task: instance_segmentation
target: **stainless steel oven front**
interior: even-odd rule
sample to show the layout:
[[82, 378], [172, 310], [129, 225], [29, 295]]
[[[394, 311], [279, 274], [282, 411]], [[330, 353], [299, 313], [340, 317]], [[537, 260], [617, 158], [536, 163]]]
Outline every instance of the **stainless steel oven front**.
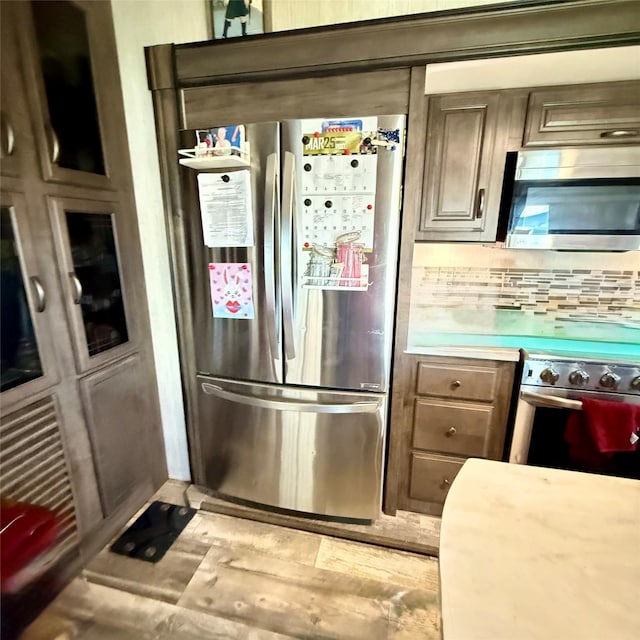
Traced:
[[[564, 438], [567, 422], [571, 411], [582, 411], [582, 399], [593, 398], [640, 405], [640, 365], [615, 363], [541, 355], [532, 357], [525, 361], [508, 460], [512, 463], [569, 469], [584, 472], [597, 471], [582, 463], [578, 465], [569, 453], [569, 447]], [[611, 458], [609, 473], [622, 476], [640, 478], [640, 451], [634, 453], [616, 454]]]

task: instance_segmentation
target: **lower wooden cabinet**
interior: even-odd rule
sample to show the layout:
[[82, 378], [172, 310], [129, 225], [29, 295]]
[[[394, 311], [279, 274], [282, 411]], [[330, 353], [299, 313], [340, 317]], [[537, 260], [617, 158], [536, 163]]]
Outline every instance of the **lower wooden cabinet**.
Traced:
[[492, 405], [464, 403], [457, 401], [418, 398], [415, 402], [412, 446], [416, 449], [441, 451], [448, 454], [482, 457], [488, 457], [494, 416], [494, 409]]
[[397, 508], [437, 515], [441, 514], [444, 502], [449, 489], [466, 458], [475, 457], [498, 460], [502, 458], [513, 387], [516, 363], [499, 361], [405, 355], [406, 367], [401, 392], [394, 393], [394, 405], [392, 409], [392, 467], [388, 480], [392, 482], [394, 470], [397, 481]]
[[430, 454], [412, 453], [409, 489], [409, 495], [411, 499], [434, 505], [443, 504], [452, 482], [464, 463], [464, 459], [458, 459]]

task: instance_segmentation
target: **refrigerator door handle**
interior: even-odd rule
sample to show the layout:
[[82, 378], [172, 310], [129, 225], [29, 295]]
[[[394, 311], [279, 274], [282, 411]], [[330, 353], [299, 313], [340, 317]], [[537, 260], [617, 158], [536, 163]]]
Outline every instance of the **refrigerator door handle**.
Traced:
[[282, 302], [286, 360], [294, 359], [296, 355], [293, 312], [293, 258], [298, 247], [294, 247], [292, 242], [293, 232], [294, 189], [295, 179], [295, 155], [287, 150], [284, 155], [284, 168], [282, 202], [282, 213], [281, 258], [280, 265], [281, 269], [280, 278], [282, 285]]
[[204, 382], [200, 385], [206, 394], [216, 396], [223, 399], [261, 408], [283, 411], [342, 414], [351, 413], [376, 413], [380, 407], [380, 402], [359, 402], [347, 404], [329, 404], [301, 401], [277, 400], [245, 395], [226, 390], [216, 385]]
[[265, 182], [264, 215], [264, 272], [267, 330], [272, 359], [280, 360], [280, 352], [277, 328], [276, 295], [275, 252], [276, 218], [276, 208], [278, 204], [278, 161], [277, 154], [273, 153], [267, 157]]

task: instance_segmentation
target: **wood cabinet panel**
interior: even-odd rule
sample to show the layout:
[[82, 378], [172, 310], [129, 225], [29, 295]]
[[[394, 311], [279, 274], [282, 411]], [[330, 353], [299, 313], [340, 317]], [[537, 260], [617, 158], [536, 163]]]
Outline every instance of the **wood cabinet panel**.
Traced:
[[395, 416], [402, 415], [402, 432], [398, 438], [395, 463], [398, 468], [397, 508], [437, 515], [441, 514], [449, 484], [467, 457], [478, 457], [498, 460], [502, 459], [508, 420], [512, 397], [516, 363], [512, 362], [441, 356], [424, 356], [403, 354], [402, 373], [398, 381], [403, 388], [394, 390]]
[[494, 92], [480, 94], [470, 94], [430, 98], [425, 155], [425, 173], [424, 196], [420, 230], [482, 230], [485, 224], [483, 220], [498, 113], [498, 94]]
[[460, 366], [435, 363], [431, 364], [421, 362], [418, 367], [418, 372], [416, 390], [417, 394], [471, 400], [477, 400], [492, 401], [496, 396], [497, 371], [493, 368], [478, 366]]
[[[0, 3], [2, 36], [0, 154], [2, 177], [3, 259], [3, 382], [1, 402], [4, 416], [14, 416], [36, 403], [55, 399], [55, 425], [67, 464], [66, 474], [73, 491], [63, 496], [75, 511], [75, 530], [81, 555], [103, 545], [166, 477], [142, 266], [111, 9], [110, 3], [73, 0], [69, 2]], [[96, 327], [88, 327], [80, 308], [90, 310], [92, 323], [106, 325], [97, 319], [116, 298], [125, 298], [127, 335], [115, 348], [90, 351], [86, 340]], [[15, 433], [14, 451], [27, 453], [19, 466], [35, 471], [48, 465], [53, 432], [38, 432], [34, 445], [27, 423]], [[50, 474], [32, 476], [20, 496], [33, 501], [62, 491], [64, 482], [60, 465]], [[73, 70], [93, 83], [99, 123], [74, 88]], [[55, 141], [50, 133], [52, 103], [59, 119], [62, 114], [65, 132], [57, 142], [69, 144], [59, 163], [52, 162]], [[40, 13], [40, 43], [53, 44], [66, 67], [63, 74], [45, 47], [37, 47], [33, 9]], [[112, 223], [108, 231], [115, 239], [113, 250], [103, 251], [106, 235], [95, 225], [86, 225], [88, 213]], [[85, 269], [85, 297], [74, 287], [81, 304], [72, 303], [69, 272]], [[104, 165], [89, 162], [84, 153], [89, 138], [102, 145]], [[72, 36], [69, 14], [86, 23], [85, 43], [79, 43], [77, 29]], [[49, 75], [49, 95], [44, 77], [45, 65], [63, 89], [54, 96]], [[17, 326], [26, 336], [31, 323], [36, 340], [15, 339]], [[5, 343], [22, 344], [8, 362]], [[36, 376], [36, 354], [44, 375]], [[94, 121], [88, 128], [78, 113]], [[54, 419], [46, 416], [41, 423], [46, 427]], [[73, 215], [73, 230], [69, 224], [69, 210]], [[101, 268], [88, 273], [101, 260]], [[113, 285], [116, 269], [120, 280]], [[122, 364], [128, 355], [132, 364]]]
[[460, 455], [486, 457], [487, 447], [494, 411], [492, 405], [475, 405], [442, 400], [426, 400], [418, 397], [415, 404], [414, 414], [413, 447], [417, 449], [430, 450]]
[[428, 99], [428, 109], [421, 210], [416, 236], [417, 240], [446, 241], [475, 241], [494, 242], [497, 236], [502, 187], [508, 152], [520, 149], [525, 119], [527, 90], [504, 90], [433, 96]]
[[410, 498], [437, 505], [443, 504], [450, 487], [461, 467], [465, 461], [435, 455], [414, 453], [411, 459], [411, 474], [409, 488], [409, 494]]
[[98, 480], [99, 490], [105, 516], [115, 512], [119, 506], [134, 489], [149, 482], [145, 465], [140, 463], [149, 456], [148, 439], [145, 428], [145, 417], [148, 411], [148, 402], [142, 380], [138, 356], [131, 356], [116, 364], [81, 379], [80, 386], [87, 417], [87, 423]]
[[[348, 116], [353, 115], [354, 95], [358, 96], [358, 116], [407, 113], [409, 97], [409, 69], [396, 69], [336, 76], [208, 86], [188, 88], [181, 91], [183, 110], [182, 116], [184, 127], [188, 129], [207, 128], [222, 123], [281, 121], [287, 119]], [[261, 108], [256, 111], [257, 103]]]
[[524, 147], [566, 145], [581, 145], [636, 144], [640, 143], [640, 81], [537, 89], [532, 90], [530, 94], [524, 140]]

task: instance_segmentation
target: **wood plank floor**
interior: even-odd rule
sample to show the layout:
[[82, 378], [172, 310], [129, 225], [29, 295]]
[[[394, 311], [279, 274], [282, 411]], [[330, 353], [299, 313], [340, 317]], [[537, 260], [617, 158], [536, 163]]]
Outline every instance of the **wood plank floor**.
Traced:
[[[104, 549], [25, 632], [20, 640], [138, 640], [270, 639], [299, 638], [376, 640], [381, 639], [440, 639], [439, 586], [437, 559], [430, 557], [200, 510], [160, 562], [153, 564], [120, 556]], [[154, 498], [184, 505], [178, 485], [169, 483]]]
[[365, 525], [349, 523], [333, 522], [260, 509], [225, 501], [208, 494], [206, 489], [191, 485], [186, 490], [186, 498], [191, 507], [237, 517], [304, 530], [326, 535], [350, 539], [358, 541], [437, 557], [438, 553], [441, 518], [407, 511], [398, 511], [394, 517], [383, 514], [371, 524]]

